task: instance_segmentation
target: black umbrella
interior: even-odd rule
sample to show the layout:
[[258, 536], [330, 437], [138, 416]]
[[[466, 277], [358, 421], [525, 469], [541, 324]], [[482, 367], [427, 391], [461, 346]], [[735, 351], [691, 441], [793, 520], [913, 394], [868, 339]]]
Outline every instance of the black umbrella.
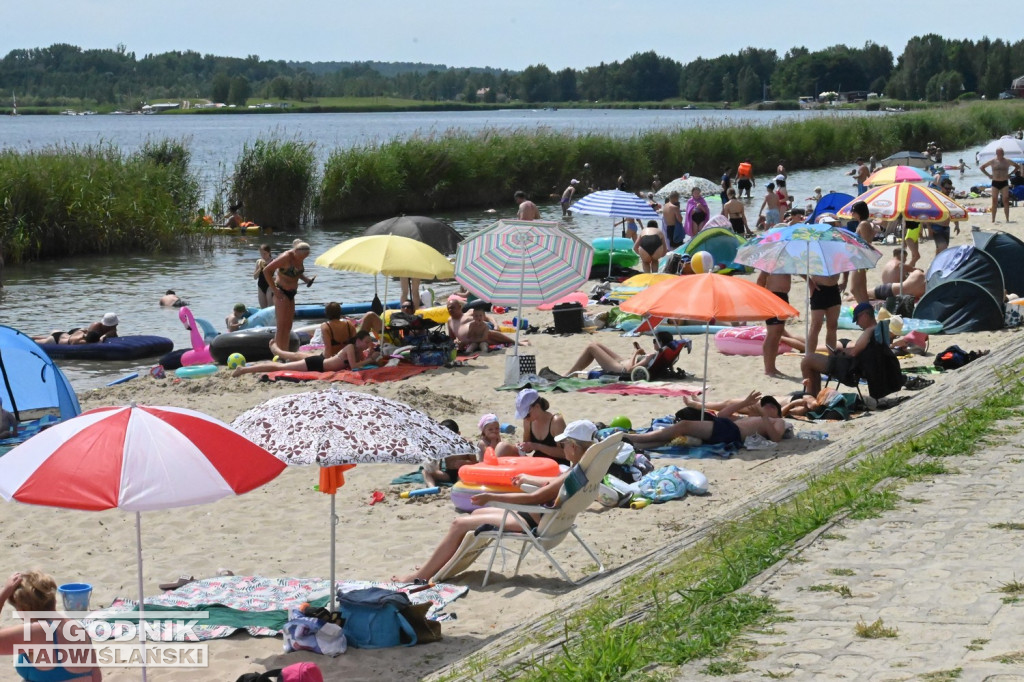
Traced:
[[365, 236], [390, 234], [414, 239], [428, 245], [443, 254], [451, 254], [456, 252], [457, 244], [465, 238], [447, 224], [438, 220], [423, 216], [400, 216], [376, 223], [364, 232]]
[[923, 169], [927, 169], [933, 162], [930, 156], [921, 152], [907, 151], [900, 151], [880, 161], [880, 166], [885, 167], [900, 165], [905, 165]]

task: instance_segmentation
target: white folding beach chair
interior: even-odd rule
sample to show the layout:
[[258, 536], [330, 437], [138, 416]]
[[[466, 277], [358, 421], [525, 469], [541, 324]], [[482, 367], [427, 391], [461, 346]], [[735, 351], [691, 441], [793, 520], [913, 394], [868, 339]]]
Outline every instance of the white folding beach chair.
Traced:
[[[525, 557], [532, 548], [541, 552], [566, 581], [576, 584], [549, 552], [571, 534], [598, 565], [597, 573], [602, 573], [605, 569], [598, 555], [582, 538], [577, 531], [575, 518], [596, 499], [600, 484], [619, 449], [623, 434], [617, 432], [605, 440], [590, 447], [566, 479], [559, 493], [558, 504], [553, 507], [534, 505], [519, 505], [496, 501], [487, 505], [503, 509], [505, 513], [498, 528], [467, 533], [452, 559], [432, 578], [436, 582], [466, 570], [491, 544], [491, 555], [482, 585], [486, 587], [498, 550], [506, 551], [508, 543], [517, 542], [522, 544], [514, 574], [516, 575]], [[504, 529], [511, 515], [523, 528], [528, 527], [521, 515], [529, 513], [543, 516], [533, 533]]]

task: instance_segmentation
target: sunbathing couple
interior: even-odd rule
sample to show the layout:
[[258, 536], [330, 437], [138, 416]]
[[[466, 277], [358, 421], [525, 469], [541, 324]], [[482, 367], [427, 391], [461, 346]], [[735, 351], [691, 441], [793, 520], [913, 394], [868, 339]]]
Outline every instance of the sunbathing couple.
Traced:
[[782, 416], [782, 407], [774, 397], [762, 395], [756, 391], [743, 398], [705, 406], [709, 409], [717, 409], [717, 415], [706, 413], [701, 420], [701, 410], [698, 403], [689, 403], [687, 407], [677, 413], [675, 424], [646, 433], [626, 435], [625, 440], [641, 448], [653, 448], [669, 444], [676, 438], [695, 437], [707, 444], [721, 444], [742, 446], [745, 439], [756, 434], [775, 442], [781, 441], [788, 427]]
[[37, 344], [80, 345], [90, 343], [97, 343], [107, 339], [117, 337], [117, 327], [119, 323], [119, 317], [113, 312], [104, 314], [101, 320], [93, 323], [86, 328], [74, 328], [66, 332], [59, 330], [33, 338]]

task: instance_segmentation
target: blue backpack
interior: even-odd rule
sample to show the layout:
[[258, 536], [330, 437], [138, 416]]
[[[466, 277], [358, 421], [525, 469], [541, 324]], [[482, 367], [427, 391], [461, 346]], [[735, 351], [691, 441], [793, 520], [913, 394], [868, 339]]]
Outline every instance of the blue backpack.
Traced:
[[339, 591], [337, 597], [344, 623], [343, 629], [348, 645], [360, 648], [382, 648], [400, 646], [411, 646], [417, 644], [417, 636], [411, 624], [400, 611], [410, 606], [411, 602], [406, 594], [381, 588], [367, 588], [343, 592]]

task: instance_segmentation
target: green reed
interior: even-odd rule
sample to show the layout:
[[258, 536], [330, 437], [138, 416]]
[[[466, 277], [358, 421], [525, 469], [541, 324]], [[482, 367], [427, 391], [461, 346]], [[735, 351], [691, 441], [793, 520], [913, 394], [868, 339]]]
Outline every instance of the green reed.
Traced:
[[284, 140], [275, 135], [268, 139], [257, 139], [252, 145], [246, 144], [232, 174], [229, 191], [231, 203], [239, 201], [244, 203], [243, 214], [247, 219], [265, 227], [277, 229], [294, 229], [310, 221], [316, 209], [317, 165], [313, 143], [296, 140]]
[[8, 262], [16, 263], [38, 258], [93, 253], [164, 250], [181, 245], [181, 239], [198, 231], [189, 221], [198, 207], [199, 187], [188, 168], [189, 153], [185, 143], [167, 141], [148, 145], [135, 155], [124, 155], [113, 145], [59, 146], [31, 152], [0, 151], [0, 248]]
[[766, 126], [749, 124], [726, 126], [709, 121], [695, 128], [642, 131], [626, 138], [594, 133], [577, 135], [540, 130], [487, 131], [475, 134], [453, 131], [332, 152], [327, 161], [320, 189], [320, 216], [325, 222], [371, 216], [510, 204], [512, 192], [520, 188], [540, 200], [559, 193], [573, 177], [599, 188], [612, 188], [621, 174], [629, 187], [646, 187], [656, 172], [664, 182], [685, 172], [717, 179], [724, 169], [734, 169], [739, 161], [750, 158], [756, 173], [767, 174], [781, 161], [790, 170], [813, 168], [873, 154], [879, 158], [904, 149], [923, 150], [931, 140], [948, 149], [965, 147], [1024, 126], [1024, 105], [980, 102], [953, 107], [880, 116], [849, 116], [842, 113], [808, 120], [785, 121]]

